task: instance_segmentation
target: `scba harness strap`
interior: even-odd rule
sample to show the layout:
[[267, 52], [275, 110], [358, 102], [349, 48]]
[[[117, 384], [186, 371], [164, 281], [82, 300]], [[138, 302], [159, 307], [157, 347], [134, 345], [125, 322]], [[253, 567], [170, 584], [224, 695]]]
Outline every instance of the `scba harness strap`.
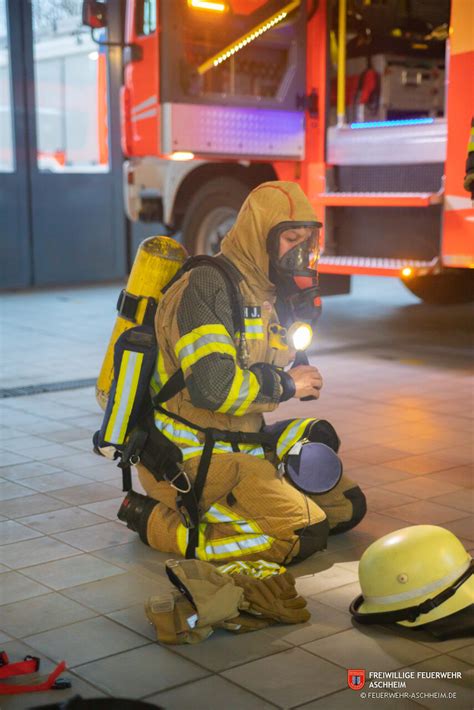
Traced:
[[[256, 444], [271, 447], [275, 445], [274, 437], [264, 432], [256, 433], [234, 432], [201, 427], [169, 411], [162, 406], [185, 387], [184, 375], [181, 369], [175, 372], [152, 400], [139, 385], [150, 375], [151, 345], [146, 341], [153, 339], [156, 353], [156, 341], [151, 327], [157, 304], [150, 298], [146, 312], [146, 324], [127, 331], [121, 336], [124, 347], [128, 348], [125, 368], [120, 351], [115, 363], [115, 379], [101, 430], [94, 437], [94, 451], [101, 453], [101, 448], [111, 446], [115, 448], [114, 458], [120, 459], [118, 465], [122, 470], [123, 491], [132, 490], [131, 466], [142, 463], [158, 481], [166, 481], [177, 490], [177, 509], [183, 523], [189, 532], [186, 558], [194, 558], [198, 540], [201, 516], [200, 503], [215, 444], [219, 441], [230, 443], [234, 452], [239, 452], [239, 444]], [[224, 256], [212, 257], [204, 255], [188, 259], [162, 292], [165, 293], [183, 274], [199, 265], [209, 265], [218, 270], [224, 278], [231, 306], [234, 331], [239, 333], [238, 357], [242, 367], [248, 368], [248, 353], [243, 302], [239, 286], [240, 273]], [[204, 444], [195, 481], [191, 482], [184, 469], [181, 449], [172, 442], [155, 426], [153, 414], [157, 410], [185, 425], [193, 428], [204, 435]], [[136, 323], [136, 313], [140, 299], [122, 291], [117, 305], [120, 315]], [[128, 418], [124, 422], [120, 419], [121, 401], [115, 402], [116, 387], [127, 382], [139, 382], [134, 391], [130, 386], [126, 392], [128, 399]], [[107, 437], [109, 431], [119, 436], [115, 440]], [[124, 396], [121, 390], [119, 396]]]
[[[12, 684], [0, 682], [0, 694], [20, 694], [22, 693], [64, 689], [72, 687], [70, 681], [59, 678], [60, 674], [65, 670], [66, 666], [65, 661], [61, 661], [51, 673], [45, 681], [35, 684]], [[39, 670], [40, 664], [40, 658], [33, 656], [26, 655], [24, 660], [16, 663], [10, 663], [8, 655], [5, 651], [0, 651], [0, 680], [35, 673]]]
[[[257, 444], [272, 449], [275, 445], [275, 435], [264, 432], [235, 432], [210, 428], [203, 428], [176, 414], [170, 412], [161, 406], [162, 401], [161, 392], [153, 399], [153, 405], [154, 409], [183, 424], [192, 427], [204, 435], [204, 446], [202, 451], [194, 484], [190, 484], [192, 490], [186, 493], [180, 492], [177, 498], [177, 506], [183, 522], [188, 529], [188, 543], [186, 551], [186, 558], [191, 559], [195, 557], [195, 551], [199, 541], [199, 525], [201, 514], [199, 506], [208, 473], [215, 444], [220, 441], [230, 443], [234, 451], [239, 452], [238, 444]], [[184, 511], [188, 514], [187, 518]]]

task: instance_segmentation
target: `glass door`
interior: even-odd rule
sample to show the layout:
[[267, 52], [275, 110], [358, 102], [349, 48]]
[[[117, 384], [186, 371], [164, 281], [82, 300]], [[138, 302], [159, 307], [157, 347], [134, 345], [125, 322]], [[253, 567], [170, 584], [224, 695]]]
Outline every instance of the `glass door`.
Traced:
[[21, 36], [20, 15], [10, 15], [6, 0], [0, 0], [0, 288], [23, 287], [29, 285], [32, 277], [31, 264], [30, 234], [28, 212], [25, 208], [29, 200], [28, 183], [27, 157], [21, 146], [25, 144], [26, 128], [24, 106], [24, 85], [23, 58], [21, 52]]
[[111, 280], [122, 276], [125, 271], [126, 233], [121, 191], [121, 159], [117, 104], [121, 72], [119, 49], [110, 57], [106, 48], [95, 44], [81, 19], [82, 0], [0, 0], [0, 188], [9, 185], [7, 191], [1, 190], [0, 204], [2, 228], [2, 252], [7, 286], [70, 284]]
[[88, 282], [115, 278], [123, 273], [125, 248], [123, 207], [117, 193], [109, 155], [109, 123], [108, 119], [109, 69], [106, 49], [93, 42], [88, 28], [81, 25], [82, 0], [59, 3], [54, 0], [31, 0], [33, 84], [34, 123], [30, 126], [33, 164], [31, 172], [32, 200], [33, 259], [35, 284]]

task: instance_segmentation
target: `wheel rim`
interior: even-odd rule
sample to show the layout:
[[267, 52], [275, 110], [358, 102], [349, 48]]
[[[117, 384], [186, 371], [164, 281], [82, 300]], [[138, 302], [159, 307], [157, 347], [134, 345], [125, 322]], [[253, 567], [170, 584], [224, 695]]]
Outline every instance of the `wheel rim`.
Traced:
[[237, 216], [237, 209], [227, 206], [221, 206], [213, 209], [208, 213], [201, 223], [197, 232], [195, 242], [196, 253], [214, 255], [218, 253], [222, 239], [233, 225]]

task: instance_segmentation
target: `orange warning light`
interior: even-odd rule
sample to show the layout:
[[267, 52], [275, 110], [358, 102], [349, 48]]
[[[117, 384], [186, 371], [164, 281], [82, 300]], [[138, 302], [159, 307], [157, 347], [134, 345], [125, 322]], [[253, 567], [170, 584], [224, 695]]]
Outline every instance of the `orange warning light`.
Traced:
[[224, 2], [217, 2], [210, 0], [188, 0], [188, 6], [193, 8], [200, 9], [210, 10], [218, 12], [224, 12], [228, 10], [228, 5]]

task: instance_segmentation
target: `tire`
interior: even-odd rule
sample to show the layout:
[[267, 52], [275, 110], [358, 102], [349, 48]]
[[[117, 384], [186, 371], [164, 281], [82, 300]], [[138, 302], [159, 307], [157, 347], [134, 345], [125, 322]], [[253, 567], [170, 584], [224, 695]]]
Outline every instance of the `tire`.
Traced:
[[426, 303], [434, 305], [451, 305], [467, 303], [474, 301], [474, 270], [460, 269], [452, 272], [453, 273], [445, 272], [438, 274], [429, 274], [422, 276], [412, 278], [402, 279], [402, 283], [415, 295]]
[[182, 225], [182, 237], [184, 245], [190, 254], [205, 254], [214, 255], [219, 251], [221, 240], [234, 223], [239, 210], [249, 191], [248, 186], [233, 178], [225, 177], [211, 180], [196, 192], [190, 202], [185, 214]]

